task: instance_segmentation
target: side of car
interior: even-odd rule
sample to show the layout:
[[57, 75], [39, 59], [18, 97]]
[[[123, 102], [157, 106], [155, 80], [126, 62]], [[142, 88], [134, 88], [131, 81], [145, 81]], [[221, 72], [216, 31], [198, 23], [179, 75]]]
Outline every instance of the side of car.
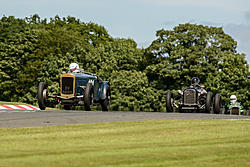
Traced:
[[93, 105], [101, 105], [103, 111], [108, 111], [109, 109], [111, 97], [110, 84], [108, 81], [103, 81], [95, 75], [90, 73], [83, 72], [81, 73], [67, 73], [61, 74], [60, 79], [60, 95], [49, 94], [47, 90], [47, 86], [45, 82], [40, 82], [38, 88], [38, 102], [40, 110], [45, 110], [46, 106], [46, 101], [50, 98], [58, 99], [56, 100], [65, 107], [63, 108], [67, 110], [72, 109], [72, 106], [84, 106], [86, 111], [90, 111]]

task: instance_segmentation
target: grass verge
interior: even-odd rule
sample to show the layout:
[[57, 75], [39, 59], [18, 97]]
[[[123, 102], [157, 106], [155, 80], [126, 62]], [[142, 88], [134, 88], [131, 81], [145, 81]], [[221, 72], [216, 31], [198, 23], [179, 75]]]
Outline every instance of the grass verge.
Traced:
[[32, 128], [0, 129], [0, 166], [9, 167], [27, 167], [31, 166], [42, 167], [46, 166], [59, 167], [99, 167], [104, 166], [127, 167], [170, 166], [179, 167], [188, 166], [197, 167], [203, 166], [212, 167], [250, 166], [250, 120], [170, 120], [166, 121], [150, 121], [128, 122], [102, 123], [77, 125], [46, 127]]
[[28, 105], [26, 103], [16, 102], [12, 102], [0, 101], [0, 105]]

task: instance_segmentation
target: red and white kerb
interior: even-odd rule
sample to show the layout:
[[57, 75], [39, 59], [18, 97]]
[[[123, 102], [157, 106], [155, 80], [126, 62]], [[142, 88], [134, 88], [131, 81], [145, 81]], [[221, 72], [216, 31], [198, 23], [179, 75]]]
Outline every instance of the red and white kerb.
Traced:
[[27, 111], [41, 110], [39, 108], [29, 105], [0, 105], [0, 110], [29, 110]]

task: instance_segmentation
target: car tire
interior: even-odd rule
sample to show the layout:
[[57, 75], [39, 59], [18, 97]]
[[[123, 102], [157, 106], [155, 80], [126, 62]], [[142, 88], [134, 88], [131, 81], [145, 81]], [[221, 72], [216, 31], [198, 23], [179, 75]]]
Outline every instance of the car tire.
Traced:
[[212, 105], [212, 101], [213, 93], [209, 91], [207, 94], [206, 98], [205, 111], [206, 113], [210, 113], [213, 114], [213, 110], [211, 109]]
[[214, 112], [215, 114], [219, 114], [220, 113], [221, 105], [221, 96], [218, 92], [215, 96], [214, 107]]
[[101, 100], [101, 103], [102, 111], [108, 111], [110, 107], [111, 96], [110, 87], [108, 84], [107, 89], [106, 96], [104, 100]]
[[170, 91], [168, 91], [166, 97], [166, 111], [169, 112], [173, 112], [173, 101], [174, 103], [173, 98], [173, 93]]
[[38, 94], [37, 92], [38, 102], [39, 107], [41, 110], [45, 110], [46, 108], [47, 91], [46, 83], [44, 82], [40, 82], [38, 86]]
[[93, 85], [90, 83], [89, 82], [86, 86], [86, 88], [84, 94], [84, 106], [86, 111], [91, 111], [91, 107], [93, 106], [94, 96], [94, 92]]

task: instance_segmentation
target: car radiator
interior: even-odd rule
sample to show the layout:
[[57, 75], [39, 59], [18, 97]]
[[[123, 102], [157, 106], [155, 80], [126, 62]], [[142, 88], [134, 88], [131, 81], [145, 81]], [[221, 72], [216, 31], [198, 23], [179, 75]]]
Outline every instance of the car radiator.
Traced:
[[63, 77], [62, 80], [62, 93], [65, 94], [73, 94], [74, 93], [73, 90], [73, 84], [74, 78], [72, 77]]
[[186, 89], [184, 92], [184, 105], [191, 105], [196, 104], [196, 91], [193, 89]]

